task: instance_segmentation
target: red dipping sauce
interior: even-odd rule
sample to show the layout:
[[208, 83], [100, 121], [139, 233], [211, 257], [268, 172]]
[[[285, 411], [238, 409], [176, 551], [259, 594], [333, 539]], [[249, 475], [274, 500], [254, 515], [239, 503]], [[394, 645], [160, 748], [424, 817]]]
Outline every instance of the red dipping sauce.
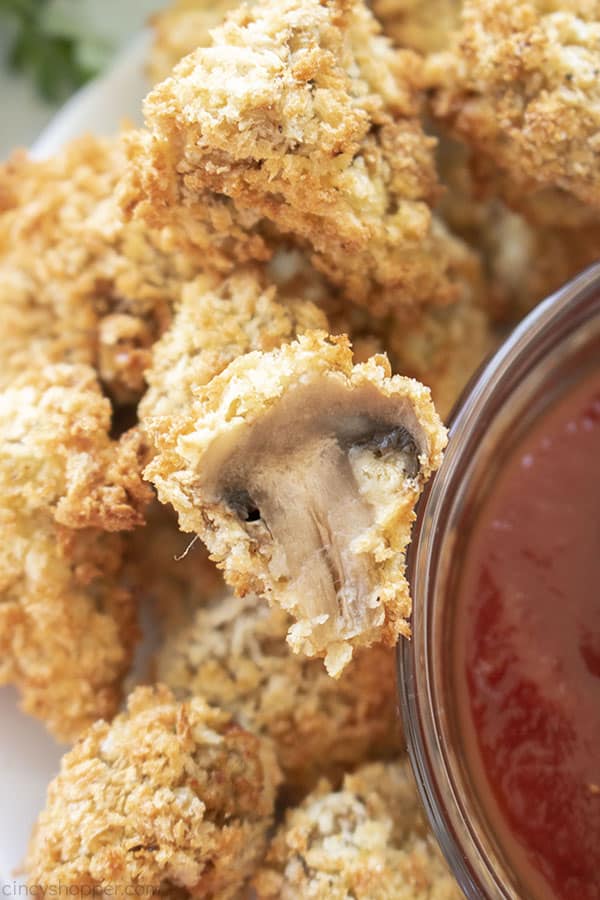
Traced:
[[598, 900], [600, 896], [600, 374], [594, 374], [572, 387], [536, 422], [501, 468], [474, 524], [459, 585], [455, 641], [455, 676], [463, 750], [488, 818], [509, 863], [533, 897], [567, 900]]

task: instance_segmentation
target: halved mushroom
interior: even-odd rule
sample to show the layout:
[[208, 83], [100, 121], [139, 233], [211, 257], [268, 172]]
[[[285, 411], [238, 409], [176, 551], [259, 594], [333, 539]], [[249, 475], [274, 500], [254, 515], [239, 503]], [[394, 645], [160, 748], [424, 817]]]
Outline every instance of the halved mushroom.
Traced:
[[386, 357], [377, 356], [355, 367], [347, 338], [333, 338], [315, 331], [269, 354], [251, 353], [237, 359], [208, 385], [181, 416], [155, 421], [152, 426], [159, 453], [147, 471], [164, 502], [171, 502], [179, 513], [181, 528], [201, 535], [229, 582], [241, 594], [256, 590], [291, 613], [296, 620], [287, 637], [292, 648], [309, 656], [323, 656], [329, 673], [337, 676], [351, 657], [353, 647], [381, 642], [392, 645], [400, 633], [409, 634], [410, 597], [404, 574], [404, 551], [409, 540], [415, 504], [428, 477], [439, 464], [447, 435], [434, 409], [428, 389], [410, 379], [391, 375]]

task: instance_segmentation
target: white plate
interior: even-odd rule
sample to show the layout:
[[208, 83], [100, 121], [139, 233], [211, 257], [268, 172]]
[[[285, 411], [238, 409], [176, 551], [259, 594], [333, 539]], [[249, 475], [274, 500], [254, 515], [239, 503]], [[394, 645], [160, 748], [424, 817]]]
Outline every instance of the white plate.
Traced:
[[[16, 874], [24, 856], [31, 827], [44, 804], [46, 785], [56, 772], [63, 749], [46, 732], [43, 725], [19, 712], [16, 692], [9, 688], [2, 688], [0, 695], [0, 898], [26, 896], [18, 890], [21, 882]], [[78, 92], [55, 117], [32, 148], [32, 153], [38, 157], [51, 155], [70, 139], [87, 132], [103, 135], [115, 134], [123, 120], [141, 122], [141, 101], [148, 88], [143, 73], [143, 65], [149, 41], [149, 33], [143, 32], [126, 50], [107, 73]]]

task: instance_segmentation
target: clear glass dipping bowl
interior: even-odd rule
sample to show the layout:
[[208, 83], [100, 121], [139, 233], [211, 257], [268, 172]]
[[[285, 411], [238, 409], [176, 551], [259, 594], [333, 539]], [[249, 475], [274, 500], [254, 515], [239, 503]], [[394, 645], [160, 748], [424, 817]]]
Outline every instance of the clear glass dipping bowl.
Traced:
[[600, 263], [590, 268], [534, 309], [472, 380], [457, 408], [451, 424], [449, 444], [441, 468], [428, 487], [420, 503], [408, 560], [413, 600], [412, 641], [401, 640], [398, 652], [400, 702], [409, 752], [419, 789], [436, 837], [462, 889], [469, 898], [524, 900], [535, 895], [518, 877], [489, 825], [464, 760], [453, 692], [452, 644], [454, 600], [469, 530], [498, 468], [532, 423], [552, 400], [589, 368], [600, 366]]

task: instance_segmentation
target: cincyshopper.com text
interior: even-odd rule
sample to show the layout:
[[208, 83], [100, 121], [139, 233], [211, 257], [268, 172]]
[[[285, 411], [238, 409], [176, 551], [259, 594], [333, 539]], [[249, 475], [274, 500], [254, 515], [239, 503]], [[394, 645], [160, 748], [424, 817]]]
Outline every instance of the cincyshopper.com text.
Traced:
[[36, 884], [25, 885], [14, 881], [10, 883], [1, 882], [0, 887], [0, 900], [4, 898], [25, 898], [44, 897], [65, 898], [116, 897], [114, 898], [161, 897], [160, 887], [154, 885], [132, 884], [115, 884], [105, 887], [90, 885], [69, 885], [60, 883]]

